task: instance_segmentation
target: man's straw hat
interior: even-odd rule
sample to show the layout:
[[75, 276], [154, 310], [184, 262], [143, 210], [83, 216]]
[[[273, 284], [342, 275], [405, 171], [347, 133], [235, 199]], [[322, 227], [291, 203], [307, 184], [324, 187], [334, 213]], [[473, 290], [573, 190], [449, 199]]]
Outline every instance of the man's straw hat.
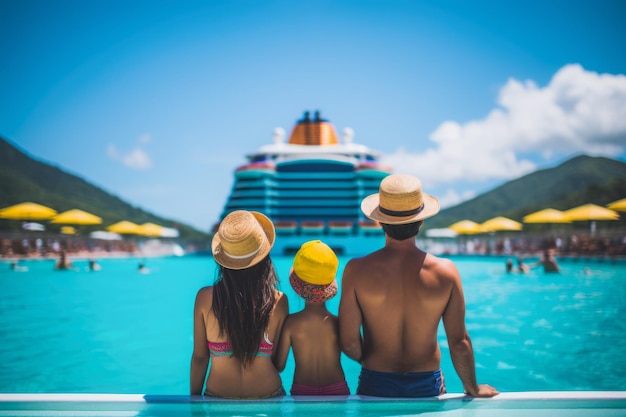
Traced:
[[261, 213], [257, 212], [239, 210], [230, 213], [223, 219], [212, 241], [212, 251], [215, 261], [225, 268], [237, 270], [244, 269], [257, 264], [268, 255], [275, 241], [275, 233], [274, 226], [270, 219]]
[[364, 198], [361, 204], [361, 210], [370, 219], [386, 224], [404, 224], [416, 222], [433, 216], [439, 212], [440, 206], [439, 202], [435, 197], [422, 192], [421, 181], [415, 177], [403, 174], [394, 174], [386, 177], [380, 182], [379, 193], [373, 194]]
[[332, 249], [324, 243], [319, 240], [313, 240], [303, 244], [300, 249], [296, 254], [293, 263], [293, 267], [290, 274], [290, 282], [295, 292], [307, 301], [312, 302], [324, 302], [337, 294], [337, 284], [335, 278], [338, 266], [338, 260], [336, 255]]

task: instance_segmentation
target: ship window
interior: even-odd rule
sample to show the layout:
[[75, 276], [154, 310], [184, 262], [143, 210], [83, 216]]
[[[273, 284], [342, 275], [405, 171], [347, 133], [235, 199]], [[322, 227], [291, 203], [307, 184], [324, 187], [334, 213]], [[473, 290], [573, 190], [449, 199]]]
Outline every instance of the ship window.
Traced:
[[316, 162], [304, 163], [292, 163], [294, 164], [286, 163], [280, 164], [277, 168], [277, 172], [352, 172], [354, 168], [352, 164]]

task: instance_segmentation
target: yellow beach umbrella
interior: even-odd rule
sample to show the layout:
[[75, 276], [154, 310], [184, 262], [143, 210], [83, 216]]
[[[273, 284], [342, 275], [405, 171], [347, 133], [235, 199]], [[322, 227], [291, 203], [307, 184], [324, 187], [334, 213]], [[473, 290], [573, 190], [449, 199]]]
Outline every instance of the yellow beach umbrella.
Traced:
[[473, 221], [465, 219], [467, 220], [462, 220], [451, 225], [447, 227], [459, 234], [475, 234], [484, 232], [481, 225]]
[[142, 234], [141, 227], [133, 222], [127, 221], [121, 221], [107, 227], [107, 231], [116, 233], [121, 234]]
[[571, 223], [571, 220], [567, 219], [564, 212], [562, 211], [550, 208], [548, 208], [529, 214], [523, 217], [523, 223]]
[[76, 230], [74, 227], [70, 226], [62, 226], [60, 232], [63, 234], [68, 235], [72, 235], [76, 234]]
[[619, 220], [619, 213], [613, 210], [593, 204], [585, 204], [565, 211], [565, 217], [571, 221], [583, 221], [606, 220]]
[[607, 208], [613, 210], [626, 212], [626, 197], [622, 199], [617, 201], [615, 201], [607, 205]]
[[505, 217], [499, 216], [488, 220], [481, 224], [482, 229], [486, 231], [520, 231], [523, 227], [521, 223]]
[[0, 210], [0, 218], [19, 220], [45, 220], [54, 217], [57, 213], [57, 211], [49, 207], [30, 202], [22, 203], [7, 207]]
[[51, 223], [60, 224], [90, 225], [102, 224], [102, 218], [82, 210], [78, 209], [73, 209], [64, 212], [57, 215], [52, 219]]
[[163, 229], [163, 227], [159, 225], [152, 223], [145, 223], [141, 225], [140, 226], [140, 234], [144, 235], [145, 236], [154, 237], [161, 236]]

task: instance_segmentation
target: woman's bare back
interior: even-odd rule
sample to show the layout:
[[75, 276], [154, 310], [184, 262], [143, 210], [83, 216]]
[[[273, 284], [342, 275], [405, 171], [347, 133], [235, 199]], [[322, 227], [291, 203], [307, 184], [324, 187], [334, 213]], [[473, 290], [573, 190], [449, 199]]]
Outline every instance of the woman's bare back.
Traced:
[[[208, 394], [224, 397], [237, 397], [246, 398], [262, 397], [275, 392], [283, 386], [280, 377], [273, 364], [271, 357], [257, 356], [251, 364], [244, 368], [239, 360], [230, 356], [211, 357], [211, 370], [206, 382], [206, 390]], [[267, 331], [269, 341], [276, 343], [280, 334], [280, 330], [288, 309], [286, 296], [282, 293], [277, 292], [277, 302], [271, 315]], [[219, 325], [209, 305], [204, 309], [207, 340], [213, 342], [228, 342], [227, 338], [219, 333]]]

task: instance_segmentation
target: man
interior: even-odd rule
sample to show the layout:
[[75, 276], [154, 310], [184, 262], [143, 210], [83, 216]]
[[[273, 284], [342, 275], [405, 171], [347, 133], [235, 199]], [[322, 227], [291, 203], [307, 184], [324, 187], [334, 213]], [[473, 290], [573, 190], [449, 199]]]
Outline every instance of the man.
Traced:
[[543, 265], [544, 273], [560, 273], [560, 268], [554, 256], [554, 249], [545, 249], [543, 253], [543, 257], [536, 264], [532, 265], [533, 268], [539, 266]]
[[415, 238], [424, 220], [439, 213], [438, 199], [422, 192], [420, 179], [406, 175], [390, 175], [381, 181], [379, 193], [368, 196], [362, 201], [361, 208], [367, 217], [381, 223], [386, 236], [385, 247], [362, 258], [353, 259], [346, 265], [343, 275], [342, 292], [339, 310], [341, 348], [347, 356], [361, 363], [362, 367], [357, 394], [387, 397], [418, 397], [435, 396], [445, 393], [445, 384], [440, 368], [440, 351], [437, 339], [438, 321], [443, 320], [453, 363], [467, 394], [476, 397], [492, 397], [499, 392], [489, 385], [477, 385], [474, 358], [471, 341], [465, 326], [465, 303], [459, 272], [450, 260], [438, 258], [417, 248]]

